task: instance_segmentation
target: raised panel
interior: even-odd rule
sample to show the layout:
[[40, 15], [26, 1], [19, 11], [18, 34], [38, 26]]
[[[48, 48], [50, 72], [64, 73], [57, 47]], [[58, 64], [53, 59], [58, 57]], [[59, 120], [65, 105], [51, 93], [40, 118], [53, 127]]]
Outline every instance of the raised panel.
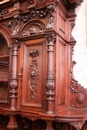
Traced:
[[64, 38], [66, 38], [66, 20], [64, 16], [59, 12], [59, 31], [60, 35]]
[[59, 51], [60, 49], [59, 54], [59, 68], [58, 75], [59, 79], [59, 83], [58, 87], [59, 85], [58, 90], [58, 105], [65, 105], [65, 98], [66, 84], [66, 77], [65, 79], [66, 75], [66, 67], [65, 69], [66, 65], [66, 45], [63, 41], [59, 40]]
[[29, 106], [30, 109], [35, 107], [39, 108], [43, 108], [44, 104], [44, 101], [46, 100], [43, 100], [45, 95], [45, 89], [46, 67], [46, 47], [45, 42], [32, 43], [28, 44], [28, 42], [27, 41], [24, 46], [24, 55], [23, 72], [23, 83], [22, 87], [23, 89], [22, 94], [23, 92], [22, 102], [22, 106], [26, 106], [27, 107]]

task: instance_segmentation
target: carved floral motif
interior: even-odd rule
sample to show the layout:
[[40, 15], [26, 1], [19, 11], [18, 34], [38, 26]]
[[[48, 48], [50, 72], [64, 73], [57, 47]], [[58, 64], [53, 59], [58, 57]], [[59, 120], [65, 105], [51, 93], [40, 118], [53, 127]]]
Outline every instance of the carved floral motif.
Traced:
[[37, 50], [34, 50], [30, 51], [30, 52], [29, 56], [32, 57], [32, 60], [30, 65], [28, 79], [28, 83], [31, 93], [31, 99], [33, 99], [34, 100], [36, 96], [36, 91], [38, 87], [39, 71], [38, 68], [38, 63], [36, 57], [39, 56], [39, 51]]

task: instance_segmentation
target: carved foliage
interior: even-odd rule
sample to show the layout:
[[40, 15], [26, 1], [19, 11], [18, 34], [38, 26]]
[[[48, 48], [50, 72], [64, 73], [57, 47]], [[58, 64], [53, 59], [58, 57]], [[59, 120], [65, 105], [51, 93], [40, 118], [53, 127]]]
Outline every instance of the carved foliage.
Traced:
[[5, 23], [2, 23], [7, 26], [11, 32], [11, 34], [12, 36], [17, 35], [20, 29], [21, 22], [21, 18], [20, 14], [15, 15], [13, 18], [15, 18]]
[[36, 93], [36, 91], [38, 87], [39, 71], [38, 68], [38, 63], [36, 57], [39, 56], [39, 51], [37, 50], [34, 50], [30, 51], [30, 52], [29, 56], [33, 58], [32, 59], [29, 69], [28, 82], [29, 87], [31, 92], [31, 99], [35, 99]]
[[29, 6], [29, 13], [27, 13], [27, 14], [22, 16], [22, 18], [23, 22], [27, 22], [31, 20], [32, 19], [38, 19], [45, 18], [48, 14], [49, 12], [47, 8], [43, 8], [39, 10], [38, 10], [33, 7], [31, 9]]
[[31, 9], [29, 6], [29, 13], [27, 13], [27, 14], [22, 16], [22, 18], [23, 22], [27, 22], [31, 20], [32, 19], [42, 19], [49, 15], [49, 20], [47, 24], [46, 28], [49, 29], [53, 28], [54, 22], [54, 18], [55, 6], [53, 5], [49, 5], [46, 7], [41, 9], [37, 9], [33, 7]]

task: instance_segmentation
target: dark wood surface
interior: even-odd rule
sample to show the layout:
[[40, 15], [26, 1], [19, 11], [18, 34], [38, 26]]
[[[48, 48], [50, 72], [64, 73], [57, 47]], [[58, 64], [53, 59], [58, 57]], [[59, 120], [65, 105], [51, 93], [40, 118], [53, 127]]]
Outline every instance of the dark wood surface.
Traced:
[[72, 35], [72, 30], [75, 25], [75, 19], [76, 17], [75, 10], [77, 6], [81, 5], [82, 1], [80, 0], [28, 0], [2, 0], [0, 3], [0, 130], [36, 130], [87, 130], [87, 89], [83, 88], [74, 78], [73, 73], [73, 67], [76, 63], [72, 58], [74, 47], [76, 42]]

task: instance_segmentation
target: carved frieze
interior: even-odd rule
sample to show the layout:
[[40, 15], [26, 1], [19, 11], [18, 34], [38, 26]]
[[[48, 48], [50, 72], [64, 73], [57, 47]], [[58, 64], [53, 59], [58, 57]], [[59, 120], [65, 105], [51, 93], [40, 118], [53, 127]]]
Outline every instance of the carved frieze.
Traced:
[[49, 12], [47, 8], [43, 8], [39, 10], [38, 10], [33, 7], [29, 7], [29, 13], [26, 14], [22, 16], [22, 18], [23, 22], [27, 22], [31, 20], [32, 19], [40, 19], [45, 18], [48, 14]]
[[34, 100], [36, 96], [36, 92], [38, 87], [38, 84], [39, 80], [38, 82], [39, 78], [39, 72], [38, 67], [37, 56], [39, 56], [39, 51], [37, 50], [31, 50], [29, 56], [33, 58], [32, 59], [30, 66], [29, 64], [29, 70], [28, 79], [28, 83], [31, 93], [31, 99]]

